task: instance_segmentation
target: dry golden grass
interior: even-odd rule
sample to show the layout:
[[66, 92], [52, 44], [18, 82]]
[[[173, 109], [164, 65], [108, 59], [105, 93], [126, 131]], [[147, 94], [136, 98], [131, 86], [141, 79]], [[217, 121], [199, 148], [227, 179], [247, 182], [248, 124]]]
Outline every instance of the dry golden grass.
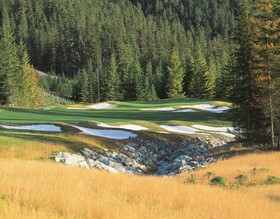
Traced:
[[105, 149], [114, 149], [119, 146], [118, 142], [115, 141], [110, 139], [98, 138], [93, 138], [92, 136], [82, 135], [71, 135], [71, 139], [75, 140], [76, 141], [81, 142], [88, 145], [87, 147], [91, 149], [99, 149], [103, 151]]
[[[234, 183], [238, 181], [235, 178], [239, 175], [246, 175], [248, 178], [247, 184], [259, 184], [267, 178], [267, 176], [276, 176], [280, 178], [280, 152], [275, 152], [273, 153], [268, 153], [250, 154], [242, 156], [237, 156], [227, 160], [218, 162], [218, 163], [210, 165], [205, 169], [201, 169], [195, 172], [198, 181], [203, 184], [208, 184], [207, 172], [211, 172], [216, 176], [221, 176], [227, 179], [227, 183]], [[190, 174], [180, 177], [188, 178]]]
[[30, 142], [26, 142], [18, 144], [10, 144], [9, 146], [2, 148], [0, 148], [0, 158], [11, 158], [30, 159], [35, 159], [46, 158], [51, 156], [55, 153], [66, 150], [65, 146], [56, 144], [50, 144], [38, 142], [28, 141]]
[[[0, 162], [0, 218], [142, 218], [236, 218], [267, 218], [272, 219], [280, 217], [280, 203], [270, 200], [269, 196], [279, 196], [280, 185], [266, 185], [251, 187], [249, 189], [233, 190], [200, 184], [196, 185], [185, 184], [181, 181], [188, 176], [172, 177], [149, 177], [131, 176], [78, 168], [72, 168], [46, 162], [3, 159]], [[212, 165], [207, 169], [198, 171], [196, 176], [201, 177], [208, 171], [212, 171], [227, 178], [235, 177], [237, 169], [246, 173], [255, 167], [265, 167], [270, 170], [266, 174], [280, 176], [279, 163], [280, 165], [279, 152], [261, 155], [251, 155], [237, 158]]]

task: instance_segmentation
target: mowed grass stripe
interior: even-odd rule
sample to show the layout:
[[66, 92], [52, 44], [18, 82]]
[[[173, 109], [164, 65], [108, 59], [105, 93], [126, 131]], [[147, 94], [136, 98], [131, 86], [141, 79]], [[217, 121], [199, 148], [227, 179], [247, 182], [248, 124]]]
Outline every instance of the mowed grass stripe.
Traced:
[[[143, 111], [140, 109], [148, 108], [174, 107], [201, 104], [221, 104], [222, 102], [216, 102], [196, 101], [193, 99], [177, 99], [175, 100], [165, 100], [153, 102], [120, 102], [118, 107], [113, 109], [97, 110], [72, 110], [60, 108], [45, 110], [41, 109], [37, 110], [32, 109], [10, 108], [2, 108], [0, 115], [0, 123], [5, 124], [41, 123], [64, 122], [74, 122], [93, 121], [111, 124], [116, 123], [132, 123], [135, 121], [149, 122], [158, 124], [161, 123], [166, 123], [170, 121], [178, 121], [196, 124], [226, 125], [231, 126], [231, 112], [219, 113], [215, 113], [203, 111], [193, 113], [189, 112], [186, 113], [180, 112], [175, 113], [167, 111]], [[228, 103], [224, 103], [224, 105], [228, 105]]]

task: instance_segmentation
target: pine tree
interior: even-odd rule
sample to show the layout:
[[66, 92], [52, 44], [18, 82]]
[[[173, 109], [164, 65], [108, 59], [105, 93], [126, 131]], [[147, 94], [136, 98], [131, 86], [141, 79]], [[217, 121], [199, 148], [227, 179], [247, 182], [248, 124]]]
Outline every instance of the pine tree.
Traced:
[[89, 80], [87, 72], [84, 68], [80, 73], [80, 78], [79, 76], [81, 88], [81, 101], [85, 103], [88, 103], [90, 100], [89, 96], [90, 96], [89, 84]]
[[21, 42], [18, 47], [18, 55], [20, 62], [20, 67], [19, 71], [17, 75], [18, 79], [22, 82], [19, 84], [17, 89], [19, 94], [17, 96], [17, 105], [30, 108], [34, 108], [38, 106], [40, 102], [39, 97], [40, 97], [39, 92], [39, 87], [38, 76], [35, 71], [33, 67], [30, 63], [30, 59], [28, 54], [26, 48], [25, 44]]
[[154, 77], [153, 79], [152, 67], [151, 63], [148, 63], [147, 65], [145, 74], [143, 74], [141, 78], [139, 83], [137, 83], [137, 100], [142, 101], [147, 101], [156, 100], [158, 99], [153, 81]]
[[216, 64], [214, 62], [214, 57], [210, 57], [209, 70], [206, 75], [206, 84], [205, 84], [207, 91], [205, 97], [209, 99], [213, 99], [215, 95], [216, 82], [217, 78], [217, 73]]
[[194, 60], [193, 58], [189, 53], [187, 57], [186, 56], [185, 67], [186, 71], [184, 79], [184, 90], [187, 97], [191, 97], [192, 96], [191, 93], [191, 81], [194, 75]]
[[139, 89], [141, 81], [142, 74], [143, 72], [139, 61], [137, 56], [134, 54], [132, 46], [130, 45], [120, 44], [118, 50], [119, 48], [119, 61], [120, 71], [122, 74], [122, 82], [121, 86], [123, 90], [124, 94], [124, 99], [127, 100], [136, 100], [137, 98], [137, 89]]
[[120, 100], [122, 99], [122, 95], [120, 91], [120, 82], [118, 74], [118, 68], [115, 56], [113, 53], [111, 56], [109, 70], [108, 68], [107, 79], [107, 84], [106, 99], [114, 101], [115, 100]]
[[167, 67], [169, 75], [168, 76], [167, 90], [167, 94], [169, 98], [174, 98], [183, 97], [183, 88], [184, 72], [182, 66], [181, 59], [180, 61], [179, 53], [177, 50], [173, 50], [173, 51], [170, 58], [170, 66]]
[[156, 70], [153, 79], [154, 80], [154, 84], [157, 96], [160, 98], [163, 98], [165, 93], [165, 90], [163, 85], [164, 79], [163, 80], [164, 74], [163, 68], [162, 66], [162, 62], [161, 62], [157, 65]]
[[0, 101], [3, 103], [7, 103], [11, 106], [16, 105], [16, 102], [19, 98], [20, 93], [18, 89], [20, 83], [19, 71], [20, 73], [20, 66], [17, 47], [15, 42], [15, 38], [11, 27], [9, 17], [6, 9], [4, 6], [3, 13], [3, 21], [2, 34], [2, 38], [0, 42], [0, 80], [1, 78], [0, 85], [0, 91], [2, 100]]
[[256, 74], [253, 74], [253, 68], [252, 64], [255, 60], [255, 55], [253, 51], [253, 43], [255, 40], [255, 35], [254, 28], [250, 20], [250, 5], [248, 1], [243, 1], [239, 6], [238, 24], [235, 31], [235, 40], [238, 46], [238, 47], [234, 53], [235, 60], [233, 70], [235, 74], [235, 82], [233, 92], [234, 94], [232, 100], [235, 106], [234, 117], [235, 126], [247, 131], [243, 135], [248, 140], [256, 142], [263, 142], [267, 140], [266, 133], [264, 126], [264, 121], [265, 117], [263, 111], [263, 106], [260, 98], [262, 94], [262, 91], [258, 85], [258, 79]]
[[[278, 148], [279, 151], [280, 147], [280, 73], [279, 75], [280, 69], [280, 53], [274, 55], [274, 60], [276, 63], [275, 69], [278, 73], [279, 74], [275, 74], [274, 73], [272, 82], [273, 92], [272, 92], [274, 99], [275, 124], [275, 128], [276, 142], [275, 143]], [[280, 15], [280, 2], [276, 0], [274, 9], [274, 13], [279, 19]], [[280, 32], [280, 24], [278, 23], [276, 30], [279, 32]]]
[[88, 85], [88, 89], [87, 87], [88, 93], [88, 97], [84, 99], [87, 99], [86, 103], [87, 102], [94, 103], [96, 99], [97, 95], [97, 81], [96, 72], [94, 72], [93, 65], [92, 61], [90, 59], [88, 62], [86, 71], [88, 82], [83, 81], [83, 83], [89, 84]]
[[226, 101], [231, 101], [232, 96], [234, 95], [233, 91], [234, 77], [233, 66], [235, 65], [234, 62], [235, 61], [234, 58], [225, 58], [224, 56], [223, 61], [224, 65], [220, 67], [218, 71], [219, 71], [217, 78], [217, 81], [215, 91], [216, 89], [215, 95], [216, 99]]
[[145, 80], [146, 88], [145, 87], [146, 92], [147, 100], [156, 100], [158, 99], [156, 91], [155, 85], [156, 81], [158, 83], [160, 83], [156, 80], [160, 80], [160, 75], [158, 75], [154, 76], [153, 73], [152, 63], [150, 62], [148, 62], [146, 68]]
[[207, 78], [209, 74], [209, 70], [207, 65], [206, 60], [202, 52], [202, 49], [199, 42], [196, 43], [194, 58], [194, 62], [193, 71], [194, 71], [190, 84], [190, 89], [191, 95], [192, 97], [196, 97], [201, 99], [207, 97], [208, 93], [207, 92]]
[[275, 135], [275, 104], [274, 106], [275, 100], [274, 95], [273, 95], [275, 87], [272, 83], [278, 76], [280, 72], [277, 68], [278, 63], [275, 57], [280, 51], [278, 45], [280, 37], [279, 24], [279, 18], [275, 12], [276, 1], [270, 0], [258, 0], [255, 6], [255, 12], [252, 18], [252, 24], [254, 25], [256, 34], [255, 35], [255, 40], [253, 43], [253, 50], [255, 58], [254, 62], [252, 63], [253, 67], [253, 74], [255, 74], [257, 78], [258, 84], [258, 88], [262, 90], [262, 94], [259, 98], [259, 104], [265, 111], [266, 119], [263, 120], [263, 127], [267, 132], [267, 136], [270, 136], [271, 140], [271, 144], [272, 148], [276, 148]]
[[21, 96], [22, 106], [34, 108], [39, 106], [40, 102], [41, 102], [39, 88], [38, 76], [35, 71], [33, 67], [30, 64], [30, 59], [28, 55], [26, 49], [25, 51], [22, 60], [23, 64], [22, 67], [23, 81], [22, 79], [23, 87]]

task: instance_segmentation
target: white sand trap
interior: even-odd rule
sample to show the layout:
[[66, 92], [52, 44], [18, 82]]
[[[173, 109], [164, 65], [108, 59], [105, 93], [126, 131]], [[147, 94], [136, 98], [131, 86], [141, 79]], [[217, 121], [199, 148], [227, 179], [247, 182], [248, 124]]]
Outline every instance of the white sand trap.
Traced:
[[99, 103], [97, 104], [92, 105], [85, 107], [81, 108], [77, 107], [69, 107], [66, 109], [75, 110], [83, 110], [98, 109], [111, 109], [117, 107], [117, 105], [116, 104], [104, 103]]
[[61, 132], [61, 128], [57, 126], [53, 125], [34, 125], [18, 126], [12, 126], [2, 125], [0, 126], [6, 129], [23, 130], [39, 131], [56, 132]]
[[81, 134], [95, 136], [102, 137], [110, 139], [122, 140], [127, 139], [134, 137], [137, 137], [137, 135], [130, 132], [118, 130], [104, 130], [94, 129], [77, 126], [72, 126], [82, 131]]
[[231, 127], [215, 127], [200, 125], [193, 125], [192, 127], [196, 129], [204, 130], [208, 131], [223, 132], [227, 133], [230, 132], [234, 132], [235, 128]]
[[172, 107], [163, 107], [161, 108], [150, 108], [142, 109], [140, 110], [149, 111], [173, 111], [176, 109]]
[[191, 109], [183, 109], [174, 111], [172, 111], [176, 113], [177, 112], [198, 112], [198, 111]]
[[66, 109], [75, 110], [89, 110], [89, 108], [73, 108], [70, 107]]
[[105, 103], [97, 103], [99, 104], [95, 104], [87, 107], [87, 108], [92, 109], [109, 109], [114, 108], [118, 105], [115, 104]]
[[97, 125], [97, 126], [105, 128], [110, 128], [123, 129], [135, 131], [150, 130], [147, 128], [139, 125], [127, 124], [128, 125], [113, 126], [101, 123]]
[[207, 111], [215, 113], [224, 113], [222, 112], [226, 111], [230, 109], [230, 107], [225, 107], [227, 106], [222, 107], [218, 107], [214, 105], [206, 104], [200, 104], [198, 105], [186, 106], [182, 106], [182, 108], [186, 108], [195, 109]]
[[235, 132], [235, 128], [231, 127], [215, 127], [200, 125], [194, 125], [191, 127], [198, 129], [208, 131], [213, 131], [217, 134], [223, 135], [231, 138], [237, 137], [231, 132]]
[[195, 129], [190, 127], [184, 126], [174, 126], [164, 125], [160, 125], [160, 127], [170, 132], [182, 133], [187, 134], [195, 134], [198, 130]]

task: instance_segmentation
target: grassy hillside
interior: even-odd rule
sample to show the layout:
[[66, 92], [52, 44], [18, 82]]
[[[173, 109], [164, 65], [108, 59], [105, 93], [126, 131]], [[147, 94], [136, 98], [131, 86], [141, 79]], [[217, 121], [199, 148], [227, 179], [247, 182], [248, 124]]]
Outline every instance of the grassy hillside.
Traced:
[[[189, 175], [177, 177], [147, 177], [131, 176], [77, 168], [72, 168], [50, 163], [35, 161], [27, 161], [4, 159], [0, 159], [0, 218], [7, 218], [268, 218], [272, 219], [279, 218], [280, 206], [280, 185], [262, 183], [268, 175], [280, 176], [279, 163], [279, 153], [269, 153], [267, 154], [257, 154], [238, 157], [222, 162], [213, 165], [196, 173], [198, 178], [205, 176], [207, 172], [212, 171], [216, 174], [224, 176], [229, 182], [237, 175], [241, 173], [246, 173], [251, 181], [258, 182], [241, 188], [235, 188], [212, 186], [204, 180], [193, 184], [185, 183]], [[266, 172], [257, 173], [253, 175], [249, 172], [254, 168], [266, 168]]]

